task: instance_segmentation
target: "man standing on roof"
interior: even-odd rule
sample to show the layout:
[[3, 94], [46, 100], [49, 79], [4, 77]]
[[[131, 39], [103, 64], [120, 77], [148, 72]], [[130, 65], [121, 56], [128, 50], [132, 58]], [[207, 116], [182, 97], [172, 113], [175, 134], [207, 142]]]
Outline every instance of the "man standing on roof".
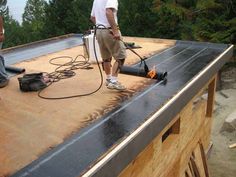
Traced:
[[8, 76], [5, 69], [4, 59], [2, 55], [2, 52], [1, 51], [4, 38], [4, 36], [3, 21], [2, 16], [0, 16], [0, 88], [5, 87], [7, 85], [9, 81]]
[[[121, 33], [118, 26], [117, 16], [118, 6], [118, 0], [94, 0], [91, 15], [91, 19], [93, 23], [97, 26], [96, 36], [99, 46], [101, 54], [103, 61], [103, 68], [107, 76], [106, 80], [106, 84], [107, 88], [112, 89], [121, 90], [125, 90], [125, 88], [118, 80], [118, 74], [125, 61], [126, 55], [126, 49], [124, 44], [121, 40]], [[115, 61], [112, 68], [111, 62], [114, 56]]]

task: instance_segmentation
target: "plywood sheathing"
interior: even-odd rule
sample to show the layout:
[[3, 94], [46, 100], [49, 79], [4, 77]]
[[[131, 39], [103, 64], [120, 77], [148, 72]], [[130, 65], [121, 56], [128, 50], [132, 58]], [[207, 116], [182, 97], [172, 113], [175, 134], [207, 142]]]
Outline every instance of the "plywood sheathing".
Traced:
[[[68, 137], [77, 132], [83, 127], [89, 124], [122, 103], [123, 100], [128, 99], [154, 82], [148, 79], [137, 77], [124, 75], [120, 75], [120, 81], [129, 89], [124, 92], [120, 92], [109, 90], [104, 86], [96, 93], [89, 96], [65, 100], [44, 100], [39, 98], [35, 92], [29, 93], [24, 93], [19, 90], [17, 76], [12, 77], [8, 86], [0, 90], [0, 168], [0, 176], [8, 175], [12, 174], [27, 165], [47, 151], [61, 143]], [[43, 96], [56, 97], [87, 93], [96, 89], [100, 83], [100, 78], [97, 66], [93, 64], [94, 70], [77, 70], [75, 77], [55, 83], [43, 92]], [[83, 48], [79, 46], [73, 48], [36, 58], [16, 64], [15, 66], [25, 68], [27, 73], [38, 72], [52, 72], [56, 67], [48, 63], [50, 59], [61, 56], [70, 56], [74, 58], [79, 54], [83, 54]], [[134, 42], [143, 48], [135, 50], [142, 56], [149, 56], [159, 52], [173, 45], [173, 42], [156, 41], [152, 39], [148, 40], [143, 38], [125, 38], [124, 40], [130, 42]], [[138, 57], [129, 51], [127, 51], [128, 57], [125, 64], [131, 64], [139, 61]]]

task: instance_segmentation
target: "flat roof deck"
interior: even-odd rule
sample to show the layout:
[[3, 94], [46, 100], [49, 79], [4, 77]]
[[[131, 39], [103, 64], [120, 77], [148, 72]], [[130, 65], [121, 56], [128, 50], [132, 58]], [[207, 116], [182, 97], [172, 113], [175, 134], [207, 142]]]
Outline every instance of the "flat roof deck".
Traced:
[[[71, 142], [78, 140], [77, 135], [79, 132], [85, 135], [87, 131], [96, 128], [92, 122], [100, 124], [99, 121], [94, 121], [100, 118], [102, 122], [106, 120], [124, 105], [125, 105], [156, 82], [150, 79], [120, 74], [120, 81], [128, 87], [127, 91], [119, 92], [107, 89], [104, 85], [97, 93], [89, 96], [64, 100], [46, 100], [39, 98], [35, 92], [29, 93], [22, 93], [19, 89], [18, 79], [19, 75], [12, 77], [8, 86], [0, 90], [0, 145], [0, 176], [17, 174], [13, 176], [35, 176], [27, 172], [28, 168], [42, 160], [46, 162], [43, 158], [48, 159], [48, 154], [59, 147], [68, 147]], [[44, 46], [46, 44], [35, 45], [31, 45], [8, 51], [9, 55], [16, 57], [6, 62], [7, 64], [17, 63], [13, 66], [25, 68], [27, 73], [43, 71], [44, 72], [52, 72], [56, 67], [49, 64], [49, 59], [61, 56], [68, 56], [75, 57], [79, 54], [83, 54], [83, 50], [82, 46], [78, 46], [74, 47], [50, 54], [48, 54], [48, 48]], [[93, 65], [94, 69], [90, 70], [77, 70], [75, 77], [55, 83], [44, 91], [43, 95], [51, 97], [56, 97], [87, 93], [96, 89], [99, 85], [100, 81], [100, 77], [97, 66]], [[136, 50], [141, 56], [151, 56], [175, 45], [175, 41], [169, 41], [153, 39], [135, 38], [126, 37], [125, 41], [131, 41], [143, 47]], [[127, 131], [119, 130], [114, 131], [120, 135], [111, 138], [112, 142], [108, 138], [105, 142], [101, 142], [103, 151], [112, 146], [116, 140], [126, 135]], [[129, 51], [126, 64], [130, 65], [139, 61], [138, 57]], [[116, 125], [111, 122], [106, 130], [105, 134], [109, 136], [109, 130], [112, 130]], [[95, 156], [88, 157], [89, 151], [80, 160], [89, 160], [90, 163]], [[81, 173], [88, 162], [75, 162], [81, 164]], [[27, 58], [23, 58], [18, 52], [27, 54]], [[78, 170], [73, 173], [71, 173], [73, 177], [75, 174], [79, 175]], [[37, 176], [45, 176], [46, 174], [39, 174]], [[43, 56], [37, 57], [40, 52]], [[54, 44], [49, 44], [52, 49]], [[129, 125], [133, 123], [127, 120]], [[67, 174], [61, 174], [61, 176], [67, 176]], [[28, 60], [19, 62], [17, 60], [24, 60]], [[46, 49], [46, 54], [42, 49]], [[36, 52], [31, 53], [31, 49]], [[41, 50], [38, 54], [37, 49]], [[65, 172], [67, 170], [65, 165]]]
[[[39, 98], [36, 93], [24, 93], [20, 92], [17, 79], [18, 76], [13, 77], [7, 87], [0, 90], [0, 136], [0, 165], [0, 176], [8, 175], [40, 177], [44, 176], [71, 177], [84, 175], [85, 176], [116, 176], [146, 147], [188, 102], [217, 72], [232, 55], [233, 51], [233, 45], [152, 39], [126, 37], [125, 40], [134, 42], [143, 48], [135, 50], [142, 56], [148, 56], [147, 64], [169, 72], [167, 82], [157, 82], [149, 79], [121, 74], [119, 79], [128, 87], [127, 91], [121, 92], [109, 90], [103, 86], [99, 92], [89, 96], [65, 100], [44, 100]], [[43, 94], [50, 97], [65, 96], [90, 92], [99, 86], [100, 79], [97, 67], [94, 65], [94, 70], [78, 70], [75, 77], [57, 83], [44, 90]], [[67, 55], [74, 57], [83, 53], [82, 45], [18, 63], [14, 66], [26, 68], [26, 72], [36, 72], [40, 71], [51, 72], [56, 68], [47, 62], [52, 58]], [[138, 67], [139, 58], [129, 51], [126, 64]]]

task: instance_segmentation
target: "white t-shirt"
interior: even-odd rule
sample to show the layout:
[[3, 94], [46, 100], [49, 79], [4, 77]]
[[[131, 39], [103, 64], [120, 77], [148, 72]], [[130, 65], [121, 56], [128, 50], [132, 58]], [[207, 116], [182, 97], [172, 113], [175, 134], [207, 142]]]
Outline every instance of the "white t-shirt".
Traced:
[[118, 0], [94, 0], [93, 4], [92, 13], [91, 11], [91, 16], [96, 18], [96, 25], [104, 25], [106, 27], [110, 27], [110, 25], [107, 19], [106, 14], [106, 8], [112, 8], [115, 10], [113, 11], [116, 23], [118, 24], [117, 19], [118, 2]]

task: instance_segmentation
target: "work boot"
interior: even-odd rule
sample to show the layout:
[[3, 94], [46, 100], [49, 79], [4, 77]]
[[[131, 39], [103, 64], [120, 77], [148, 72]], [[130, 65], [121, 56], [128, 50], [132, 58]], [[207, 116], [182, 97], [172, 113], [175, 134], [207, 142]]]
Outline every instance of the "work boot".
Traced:
[[9, 81], [9, 79], [2, 79], [4, 80], [0, 80], [0, 88], [2, 88], [8, 85]]

